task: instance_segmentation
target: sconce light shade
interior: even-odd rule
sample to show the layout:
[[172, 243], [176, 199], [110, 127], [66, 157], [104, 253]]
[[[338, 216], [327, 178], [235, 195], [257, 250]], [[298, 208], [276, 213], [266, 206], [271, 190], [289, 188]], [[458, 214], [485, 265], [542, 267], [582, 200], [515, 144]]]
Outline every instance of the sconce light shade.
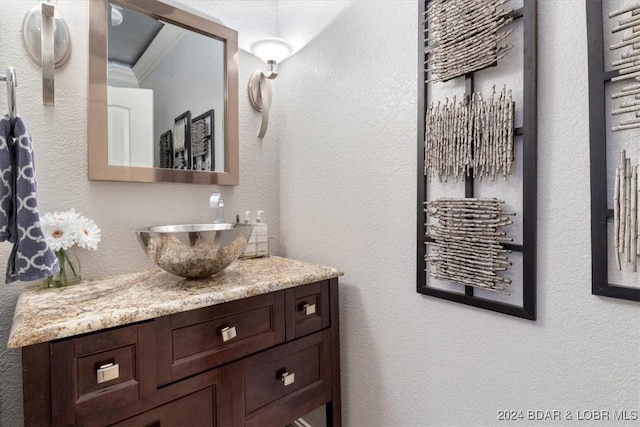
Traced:
[[122, 12], [122, 10], [119, 6], [111, 5], [110, 4], [110, 8], [111, 12], [110, 15], [111, 21], [110, 19], [111, 26], [117, 26], [121, 25], [124, 19]]
[[291, 55], [292, 49], [290, 45], [283, 39], [273, 37], [271, 38], [267, 38], [261, 39], [253, 43], [250, 47], [252, 53], [260, 58], [265, 62], [272, 61], [279, 63]]

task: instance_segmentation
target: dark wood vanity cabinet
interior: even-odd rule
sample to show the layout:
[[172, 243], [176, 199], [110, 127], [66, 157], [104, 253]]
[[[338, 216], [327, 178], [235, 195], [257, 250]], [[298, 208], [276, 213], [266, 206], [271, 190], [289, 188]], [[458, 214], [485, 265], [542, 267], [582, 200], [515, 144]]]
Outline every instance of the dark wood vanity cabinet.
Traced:
[[23, 348], [24, 425], [169, 426], [283, 426], [326, 403], [328, 425], [341, 425], [338, 296], [338, 279], [322, 281], [190, 311], [178, 313], [143, 322]]

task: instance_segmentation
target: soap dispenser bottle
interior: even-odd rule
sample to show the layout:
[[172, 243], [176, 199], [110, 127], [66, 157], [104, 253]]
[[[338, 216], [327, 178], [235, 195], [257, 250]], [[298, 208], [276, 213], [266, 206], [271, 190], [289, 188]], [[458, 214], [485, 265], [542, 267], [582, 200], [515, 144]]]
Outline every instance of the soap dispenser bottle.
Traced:
[[256, 222], [254, 225], [255, 240], [256, 248], [256, 256], [260, 257], [265, 256], [269, 256], [269, 249], [268, 228], [267, 224], [262, 221], [261, 214], [265, 212], [258, 209], [256, 218]]
[[[242, 255], [243, 258], [252, 258], [256, 257], [256, 231], [254, 226], [247, 244]], [[246, 224], [250, 224], [249, 219], [250, 211], [245, 211], [245, 216], [243, 222]]]

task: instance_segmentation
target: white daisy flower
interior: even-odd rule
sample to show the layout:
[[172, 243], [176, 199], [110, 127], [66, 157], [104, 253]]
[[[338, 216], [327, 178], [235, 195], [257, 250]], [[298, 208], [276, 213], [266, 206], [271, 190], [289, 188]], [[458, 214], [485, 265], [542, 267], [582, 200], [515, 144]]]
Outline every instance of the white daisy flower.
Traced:
[[82, 217], [79, 220], [79, 229], [77, 242], [78, 246], [91, 250], [97, 250], [97, 246], [101, 239], [101, 230], [97, 226], [93, 220]]
[[80, 218], [80, 214], [76, 212], [74, 208], [66, 211], [60, 212], [54, 211], [53, 215], [56, 220], [60, 223], [66, 223], [74, 225], [79, 218]]
[[46, 240], [52, 250], [57, 251], [63, 249], [65, 250], [70, 248], [75, 244], [76, 236], [75, 230], [72, 224], [68, 221], [66, 216], [61, 215], [57, 212], [52, 213], [54, 214], [48, 213], [41, 217], [40, 224]]

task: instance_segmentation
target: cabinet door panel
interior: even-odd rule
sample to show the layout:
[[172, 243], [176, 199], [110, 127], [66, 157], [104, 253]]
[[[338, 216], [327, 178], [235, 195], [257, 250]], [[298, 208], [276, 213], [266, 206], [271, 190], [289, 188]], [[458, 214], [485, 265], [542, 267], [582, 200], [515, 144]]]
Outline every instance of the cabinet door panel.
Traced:
[[207, 388], [154, 409], [123, 421], [112, 425], [119, 427], [134, 427], [147, 426], [160, 427], [183, 426], [196, 427], [215, 426], [215, 394], [213, 388]]

